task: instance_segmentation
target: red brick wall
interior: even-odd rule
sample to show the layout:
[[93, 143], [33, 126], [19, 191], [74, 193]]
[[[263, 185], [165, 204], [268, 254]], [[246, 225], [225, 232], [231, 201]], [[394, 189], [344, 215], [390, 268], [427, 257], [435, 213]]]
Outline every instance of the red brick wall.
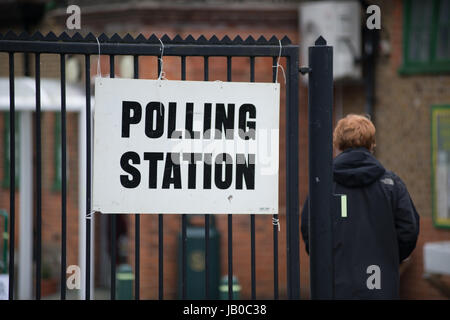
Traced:
[[[433, 225], [431, 217], [421, 217], [420, 234], [417, 246], [411, 258], [411, 262], [405, 270], [401, 278], [401, 286], [400, 291], [402, 299], [446, 299], [446, 297], [435, 287], [430, 284], [424, 277], [423, 251], [423, 247], [426, 242], [448, 241], [450, 240], [449, 231], [436, 229]], [[443, 275], [443, 283], [450, 286], [449, 277]]]

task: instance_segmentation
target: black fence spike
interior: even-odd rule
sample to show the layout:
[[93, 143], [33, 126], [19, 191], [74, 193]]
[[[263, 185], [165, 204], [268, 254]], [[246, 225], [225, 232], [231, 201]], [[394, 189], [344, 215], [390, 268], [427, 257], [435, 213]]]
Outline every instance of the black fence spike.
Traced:
[[148, 42], [151, 43], [160, 43], [159, 40], [159, 38], [154, 34], [153, 34], [149, 37]]
[[216, 35], [213, 35], [209, 40], [208, 42], [211, 44], [219, 44], [220, 42]]
[[71, 37], [71, 41], [77, 42], [81, 42], [84, 41], [84, 37], [78, 32], [77, 32]]
[[44, 38], [45, 41], [58, 41], [58, 38], [51, 30]]
[[65, 31], [63, 32], [59, 35], [58, 39], [62, 41], [70, 41], [70, 37]]
[[117, 33], [113, 33], [115, 34], [111, 37], [109, 42], [112, 42], [119, 43], [123, 42], [123, 40]]
[[292, 43], [290, 39], [288, 38], [290, 37], [284, 36], [281, 40], [282, 45], [288, 45]]
[[109, 37], [104, 33], [102, 33], [98, 38], [99, 42], [107, 42], [109, 41]]
[[195, 43], [195, 40], [193, 36], [189, 34], [185, 39], [185, 41], [184, 39], [185, 43]]
[[257, 40], [256, 43], [259, 44], [267, 44], [268, 41], [267, 40], [264, 36], [261, 35]]
[[137, 43], [143, 43], [147, 41], [147, 39], [141, 34], [139, 34], [135, 40]]
[[41, 41], [44, 40], [44, 37], [41, 32], [38, 31], [36, 32], [31, 36], [31, 40]]
[[206, 44], [208, 41], [204, 35], [201, 35], [197, 40], [196, 42], [199, 44]]
[[229, 38], [230, 37], [226, 35], [221, 39], [220, 43], [225, 44], [231, 44], [232, 42], [233, 41]]
[[25, 40], [25, 41], [30, 39], [30, 35], [25, 31], [24, 31], [20, 33], [18, 37], [18, 40]]
[[128, 32], [123, 39], [124, 42], [129, 43], [135, 43], [136, 41]]
[[18, 37], [17, 36], [13, 31], [9, 31], [5, 34], [4, 39], [7, 40], [17, 40]]
[[172, 40], [173, 43], [179, 44], [183, 43], [183, 40], [181, 36], [177, 34]]
[[85, 41], [90, 42], [97, 42], [97, 38], [95, 36], [92, 32], [90, 32], [86, 35], [85, 40]]
[[166, 34], [164, 34], [161, 39], [161, 41], [165, 44], [171, 43], [172, 41], [170, 37]]
[[279, 40], [278, 39], [274, 34], [269, 40], [268, 42], [271, 44], [279, 44]]
[[255, 43], [255, 39], [250, 35], [245, 39], [244, 43], [250, 45], [256, 44]]
[[242, 38], [238, 35], [238, 36], [235, 37], [233, 41], [234, 44], [242, 44], [244, 42]]
[[320, 36], [316, 39], [315, 44], [316, 45], [323, 45], [323, 46], [327, 45], [327, 43], [325, 39], [321, 36]]

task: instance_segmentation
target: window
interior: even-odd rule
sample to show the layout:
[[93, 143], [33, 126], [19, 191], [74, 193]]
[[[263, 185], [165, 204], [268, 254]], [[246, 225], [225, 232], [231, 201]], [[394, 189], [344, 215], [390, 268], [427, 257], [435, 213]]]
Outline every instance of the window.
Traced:
[[[54, 133], [54, 172], [54, 176], [52, 188], [53, 191], [61, 191], [62, 185], [62, 155], [61, 132], [61, 112], [55, 112]], [[67, 180], [69, 179], [68, 172], [68, 158], [67, 160], [67, 165], [66, 169], [67, 175]]]
[[431, 113], [432, 143], [431, 142], [432, 150], [432, 213], [434, 225], [438, 227], [443, 227], [450, 228], [450, 105], [437, 105], [432, 107]]
[[[10, 129], [10, 125], [9, 120], [10, 112], [3, 112], [4, 130], [3, 135], [4, 139], [3, 148], [3, 164], [4, 172], [2, 184], [3, 188], [9, 189], [10, 185]], [[20, 130], [19, 123], [20, 125], [19, 113], [16, 112], [15, 117], [15, 188], [19, 188], [20, 156]]]
[[399, 72], [403, 74], [430, 73], [439, 73], [450, 72], [450, 0], [432, 0], [428, 1], [418, 0], [406, 0], [404, 4], [403, 56], [403, 65]]

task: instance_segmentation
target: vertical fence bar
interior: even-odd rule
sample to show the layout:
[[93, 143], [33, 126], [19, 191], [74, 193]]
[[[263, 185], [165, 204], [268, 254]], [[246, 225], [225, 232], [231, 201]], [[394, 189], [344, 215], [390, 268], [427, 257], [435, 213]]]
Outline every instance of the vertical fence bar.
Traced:
[[158, 218], [158, 261], [159, 265], [158, 270], [158, 282], [159, 300], [163, 300], [163, 269], [163, 215], [159, 213]]
[[[233, 261], [232, 238], [232, 214], [228, 214], [228, 296], [229, 300], [233, 300]], [[231, 56], [227, 56], [227, 81], [232, 81], [232, 58]]]
[[[279, 222], [279, 218], [278, 214], [276, 214], [272, 216], [273, 222], [273, 253], [274, 273], [273, 277], [274, 283], [274, 300], [278, 300], [279, 296], [279, 286], [278, 277], [279, 279], [278, 272], [279, 274], [278, 267], [278, 227], [276, 222], [280, 223]], [[277, 75], [277, 58], [273, 56], [272, 67], [273, 73], [273, 77], [272, 81], [276, 83]]]
[[[110, 254], [111, 258], [111, 284], [110, 299], [115, 301], [116, 297], [116, 283], [115, 279], [116, 275], [116, 232], [117, 216], [114, 214], [110, 215], [111, 223], [111, 239], [110, 237], [111, 250]], [[110, 78], [115, 78], [115, 56], [110, 54]]]
[[[251, 237], [251, 296], [252, 300], [256, 300], [256, 259], [255, 236], [255, 215], [251, 213], [250, 217], [251, 233], [250, 239]], [[255, 82], [255, 57], [251, 55], [250, 60], [250, 82]]]
[[326, 45], [326, 41], [321, 37], [315, 41], [315, 46], [309, 48], [309, 66], [311, 70], [309, 74], [309, 112], [309, 211], [310, 263], [311, 299], [332, 299], [334, 286], [333, 265], [332, 210], [332, 186], [333, 182], [332, 171], [332, 114], [333, 92], [333, 71], [332, 62], [333, 48]]
[[[187, 239], [186, 228], [187, 220], [186, 222], [187, 217], [186, 214], [182, 214], [182, 221], [181, 225], [182, 233], [181, 237], [182, 243], [182, 279], [181, 283], [182, 299], [186, 299], [187, 289], [187, 267], [186, 263], [187, 243]], [[181, 80], [186, 80], [186, 56], [181, 56]]]
[[255, 215], [251, 214], [250, 218], [251, 226], [251, 299], [254, 300], [256, 299], [256, 258], [255, 237]]
[[288, 82], [286, 86], [286, 148], [286, 207], [287, 229], [288, 286], [288, 295], [290, 299], [300, 299], [300, 270], [299, 249], [299, 182], [298, 159], [299, 142], [298, 138], [299, 124], [298, 99], [298, 79], [299, 75], [298, 58], [298, 50], [291, 50], [287, 58], [287, 68]]
[[[135, 300], [140, 300], [140, 214], [135, 214], [135, 288], [134, 286], [135, 292]], [[135, 55], [133, 58], [134, 68], [134, 79], [139, 79], [139, 56]]]
[[10, 106], [9, 118], [10, 138], [10, 203], [10, 218], [9, 241], [9, 292], [8, 296], [9, 300], [14, 300], [14, 276], [15, 248], [15, 98], [14, 67], [14, 52], [9, 52], [9, 84]]
[[[277, 225], [273, 224], [273, 254], [274, 272], [273, 276], [274, 286], [274, 300], [278, 300], [279, 298], [279, 292], [278, 277], [279, 279], [278, 272], [278, 230]], [[278, 221], [278, 215], [273, 215], [273, 219], [275, 219], [275, 221]]]
[[135, 214], [135, 285], [134, 289], [135, 293], [135, 300], [139, 300], [140, 298], [140, 214]]
[[111, 228], [110, 233], [111, 231], [110, 237], [111, 251], [110, 256], [111, 254], [111, 264], [110, 269], [111, 267], [110, 282], [111, 287], [110, 292], [110, 299], [115, 301], [116, 297], [116, 283], [115, 279], [116, 271], [116, 229], [117, 231], [116, 224], [117, 220], [115, 215], [111, 213], [110, 218], [111, 216]]
[[[205, 223], [205, 299], [209, 299], [210, 295], [209, 288], [209, 249], [210, 227], [210, 216], [206, 213], [204, 217]], [[208, 56], [204, 56], [204, 80], [207, 81], [209, 80], [209, 63]]]
[[66, 158], [66, 83], [65, 60], [65, 54], [60, 54], [61, 90], [61, 136], [62, 164], [61, 168], [62, 170], [61, 175], [62, 179], [61, 192], [61, 228], [62, 232], [61, 247], [61, 269], [60, 288], [61, 300], [66, 300], [66, 268], [67, 264], [66, 261], [67, 239], [67, 222], [66, 218], [67, 214], [67, 180], [66, 167], [67, 163]]
[[209, 260], [209, 249], [210, 243], [209, 245], [210, 229], [210, 216], [207, 214], [205, 214], [205, 266], [205, 299], [210, 299], [209, 280], [209, 269], [210, 265]]
[[[164, 228], [163, 219], [163, 215], [159, 213], [158, 218], [158, 272], [158, 290], [159, 300], [163, 300], [164, 296], [163, 277], [163, 247], [164, 246], [163, 239], [164, 241], [163, 234], [163, 226]], [[159, 76], [162, 70], [162, 60], [161, 62], [162, 57], [160, 54], [158, 61], [158, 76]]]
[[85, 79], [86, 101], [86, 218], [86, 275], [85, 281], [86, 291], [85, 299], [90, 301], [91, 293], [91, 224], [91, 156], [91, 99], [90, 76], [90, 54], [85, 54]]
[[228, 296], [229, 300], [233, 300], [233, 268], [232, 247], [232, 214], [228, 214]]
[[40, 53], [35, 53], [35, 80], [36, 90], [35, 94], [36, 104], [35, 124], [36, 154], [36, 299], [41, 300], [41, 280], [42, 236], [42, 178], [41, 133], [41, 107], [40, 84]]
[[182, 290], [182, 300], [186, 299], [187, 293], [187, 268], [186, 261], [187, 245], [186, 224], [187, 224], [186, 219], [187, 218], [186, 214], [182, 214], [182, 284], [181, 282]]

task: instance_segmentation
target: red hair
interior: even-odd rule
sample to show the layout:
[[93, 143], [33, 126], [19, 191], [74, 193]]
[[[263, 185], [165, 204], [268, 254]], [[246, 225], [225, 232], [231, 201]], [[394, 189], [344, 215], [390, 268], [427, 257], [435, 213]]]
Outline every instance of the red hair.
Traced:
[[372, 151], [375, 146], [375, 127], [371, 121], [367, 117], [354, 114], [350, 114], [338, 121], [333, 134], [333, 146], [341, 151], [350, 148], [364, 147], [371, 151]]

